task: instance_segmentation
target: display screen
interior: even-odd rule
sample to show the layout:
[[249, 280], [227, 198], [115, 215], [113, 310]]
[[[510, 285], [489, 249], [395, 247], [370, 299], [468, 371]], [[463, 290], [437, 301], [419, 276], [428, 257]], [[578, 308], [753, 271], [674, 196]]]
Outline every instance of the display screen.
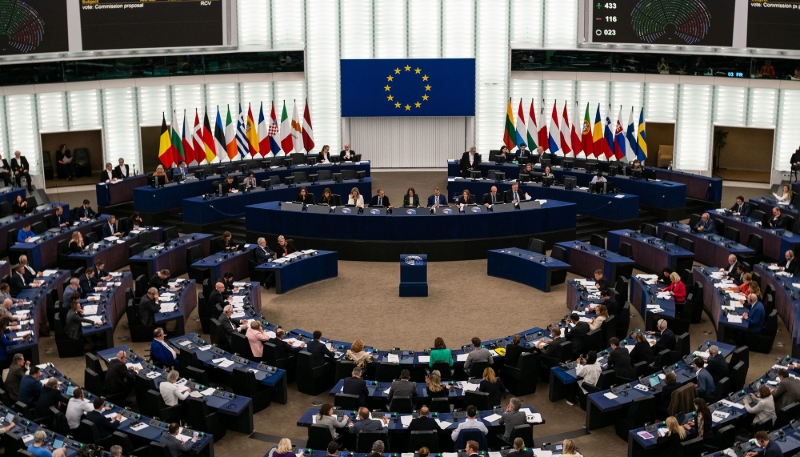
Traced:
[[687, 45], [710, 46], [732, 46], [735, 9], [735, 0], [619, 0], [615, 2], [604, 2], [595, 0], [591, 4], [590, 14], [592, 41], [600, 43], [618, 43], [653, 44], [683, 46]]
[[113, 49], [186, 47], [223, 45], [223, 31], [222, 0], [147, 0], [135, 1], [113, 0], [81, 0], [80, 18], [83, 50], [108, 50]]
[[65, 52], [69, 50], [68, 45], [67, 7], [66, 0], [0, 0], [0, 31], [0, 55], [7, 55], [58, 52]]
[[747, 48], [756, 48], [800, 49], [800, 39], [797, 34], [797, 27], [800, 22], [800, 1], [754, 0], [748, 0]]

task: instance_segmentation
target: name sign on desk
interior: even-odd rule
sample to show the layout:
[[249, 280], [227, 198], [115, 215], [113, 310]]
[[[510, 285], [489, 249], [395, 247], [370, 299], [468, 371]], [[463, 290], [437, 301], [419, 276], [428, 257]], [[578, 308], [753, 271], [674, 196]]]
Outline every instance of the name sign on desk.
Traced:
[[307, 212], [312, 213], [325, 214], [329, 214], [330, 212], [330, 207], [326, 205], [310, 205], [308, 206], [307, 207]]
[[485, 208], [481, 206], [466, 206], [464, 209], [464, 213], [467, 214], [480, 214], [488, 212], [489, 211]]
[[281, 208], [282, 210], [287, 211], [302, 212], [303, 208], [303, 203], [285, 202], [281, 204]]
[[541, 207], [541, 202], [535, 200], [533, 201], [523, 201], [519, 203], [519, 206], [521, 210], [535, 209], [540, 209]]
[[364, 214], [370, 216], [377, 216], [386, 215], [386, 209], [383, 207], [373, 207], [365, 209]]
[[496, 204], [491, 206], [491, 208], [492, 212], [496, 213], [514, 211], [515, 208], [513, 204]]
[[336, 208], [334, 212], [337, 214], [351, 215], [355, 215], [359, 212], [357, 207], [347, 207], [341, 206]]
[[429, 211], [423, 211], [419, 208], [404, 208], [396, 208], [392, 211], [393, 216], [414, 216], [420, 214], [426, 213]]

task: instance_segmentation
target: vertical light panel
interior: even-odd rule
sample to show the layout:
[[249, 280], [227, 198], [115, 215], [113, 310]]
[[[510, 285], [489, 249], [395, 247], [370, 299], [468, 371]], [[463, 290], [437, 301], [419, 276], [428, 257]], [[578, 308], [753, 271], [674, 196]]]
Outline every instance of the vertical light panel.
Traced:
[[36, 94], [39, 114], [39, 132], [58, 132], [68, 130], [66, 99], [64, 92], [52, 92], [46, 93]]
[[542, 46], [543, 40], [543, 6], [544, 0], [511, 0], [511, 35], [510, 40], [515, 49], [523, 49], [538, 48]]
[[9, 152], [8, 147], [7, 129], [8, 125], [6, 121], [6, 114], [5, 97], [0, 95], [0, 126], [6, 126], [4, 127], [0, 127], [0, 158], [8, 159], [14, 155]]
[[580, 104], [581, 111], [585, 114], [587, 102], [589, 106], [591, 121], [593, 124], [596, 114], [599, 103], [601, 116], [605, 116], [607, 107], [610, 102], [609, 83], [604, 81], [577, 81], [577, 98]]
[[709, 159], [711, 154], [712, 124], [712, 110], [713, 94], [711, 86], [683, 84], [680, 88], [678, 107], [678, 118], [676, 126], [676, 143], [674, 153], [674, 164], [677, 169], [693, 171], [707, 171], [709, 167]]
[[[215, 124], [217, 109], [219, 107], [221, 117], [224, 123], [228, 105], [237, 106], [240, 100], [239, 93], [239, 84], [233, 83], [226, 83], [224, 84], [207, 84], [205, 87], [205, 99], [206, 101], [205, 108], [200, 108], [200, 116], [202, 117], [204, 113], [204, 109], [207, 107], [210, 124], [213, 128]], [[254, 107], [258, 106], [257, 100], [252, 100]], [[250, 102], [250, 99], [242, 99], [241, 102]]]
[[407, 56], [406, 23], [406, 0], [385, 0], [374, 2], [373, 6], [374, 10], [373, 14], [374, 20], [374, 46], [376, 58], [402, 58]]
[[537, 118], [538, 116], [538, 111], [541, 106], [542, 95], [541, 80], [532, 80], [512, 79], [510, 82], [510, 95], [514, 109], [514, 114], [516, 115], [518, 106], [521, 98], [522, 100], [526, 122], [528, 119], [531, 101], [533, 100], [535, 106]]
[[780, 90], [780, 97], [777, 120], [776, 139], [775, 156], [773, 160], [773, 168], [777, 170], [784, 171], [790, 170], [790, 158], [800, 144], [800, 129], [797, 124], [797, 117], [800, 112], [800, 91], [796, 90]]
[[373, 58], [373, 4], [372, 0], [343, 0], [340, 2], [341, 32], [341, 57], [346, 59], [361, 58]]
[[441, 22], [441, 0], [408, 0], [409, 21], [408, 24], [408, 53], [409, 57], [421, 58], [436, 58], [441, 56], [441, 42], [440, 38]]
[[41, 173], [40, 160], [40, 143], [35, 98], [33, 94], [24, 94], [22, 95], [13, 95], [5, 97], [8, 134], [9, 158], [13, 156], [14, 151], [20, 151], [26, 158], [31, 168], [30, 173], [34, 175]]
[[[271, 121], [271, 113], [273, 96], [272, 95], [272, 82], [259, 82], [255, 83], [241, 83], [239, 89], [242, 102], [246, 100], [253, 104], [254, 108], [260, 107], [263, 102], [264, 116], [268, 126]], [[225, 106], [220, 105], [221, 113], [221, 122], [225, 123], [227, 114]], [[281, 108], [276, 104], [275, 108], [277, 121], [280, 122]], [[258, 122], [258, 114], [254, 111], [255, 120]], [[272, 153], [268, 151], [266, 155], [271, 157]], [[212, 120], [212, 126], [216, 122]]]
[[[178, 85], [172, 86], [172, 97], [173, 109], [176, 110], [178, 123], [182, 123], [184, 119], [184, 113], [190, 119], [189, 124], [193, 125], [195, 109], [201, 109], [205, 106], [204, 93], [204, 85], [200, 84], [194, 84], [192, 85]], [[235, 111], [238, 113], [238, 106]], [[170, 120], [168, 116], [168, 124]]]
[[303, 105], [306, 97], [305, 86], [305, 81], [277, 81], [273, 83], [273, 89], [277, 119], [280, 124], [281, 112], [285, 100], [288, 116], [291, 118], [293, 110], [293, 105], [296, 100], [299, 116], [302, 116]]
[[746, 120], [746, 109], [748, 88], [742, 87], [716, 86], [714, 89], [714, 124], [719, 125], [739, 127], [745, 126]]
[[476, 146], [479, 152], [484, 153], [496, 148], [502, 140], [508, 97], [509, 50], [508, 45], [509, 14], [507, 1], [481, 2], [477, 3], [476, 72]]
[[778, 90], [765, 88], [751, 88], [749, 92], [748, 114], [747, 123], [748, 127], [756, 127], [773, 128], [776, 124], [776, 118], [778, 99]]
[[102, 108], [98, 90], [92, 89], [93, 90], [73, 91], [67, 92], [67, 97], [69, 117], [69, 130], [81, 130], [99, 128], [102, 126], [101, 112]]
[[577, 42], [578, 10], [578, 0], [545, 0], [544, 31], [544, 47], [550, 49], [566, 49], [576, 47]]
[[269, 2], [266, 0], [237, 0], [238, 32], [238, 42], [240, 48], [265, 49], [269, 49], [271, 42], [271, 25], [269, 9]]
[[[272, 0], [272, 29], [273, 35], [272, 48], [277, 49], [284, 49], [295, 48], [304, 46], [305, 26], [304, 0]], [[328, 24], [312, 24], [316, 27], [326, 27]]]
[[619, 112], [621, 105], [622, 107], [623, 119], [621, 119], [623, 125], [626, 126], [629, 119], [629, 115], [632, 108], [636, 111], [635, 117], [638, 122], [638, 114], [643, 102], [644, 96], [643, 89], [644, 83], [628, 82], [615, 82], [611, 84], [611, 103], [615, 117]]
[[569, 107], [573, 107], [575, 100], [575, 81], [549, 80], [543, 82], [544, 113], [547, 117], [549, 126], [549, 120], [552, 116], [552, 111], [555, 100], [557, 102], [558, 110], [559, 114], [563, 108], [564, 102], [567, 101]]
[[[315, 146], [311, 151], [319, 151], [324, 143], [330, 145], [332, 150], [338, 150], [340, 141], [341, 127], [339, 61], [339, 30], [337, 18], [339, 17], [338, 2], [327, 0], [308, 0], [309, 9], [307, 15], [310, 24], [327, 22], [325, 29], [310, 27], [307, 32], [306, 73], [308, 97]], [[298, 103], [298, 109], [304, 109], [305, 100]]]
[[475, 0], [442, 0], [442, 57], [449, 58], [470, 58], [475, 57]]
[[[136, 166], [137, 170], [141, 170], [140, 153], [140, 135], [136, 104], [136, 93], [134, 88], [120, 88], [116, 89], [102, 89], [103, 105], [104, 138], [105, 162], [115, 163], [119, 158], [123, 158], [125, 162]], [[103, 165], [95, 164], [96, 168]]]
[[646, 122], [661, 122], [670, 123], [675, 122], [677, 115], [677, 106], [678, 84], [646, 83], [645, 88], [645, 118]]
[[137, 88], [138, 110], [140, 124], [144, 126], [160, 126], [162, 123], [162, 116], [165, 117], [168, 125], [172, 123], [172, 116], [171, 89], [169, 86], [146, 86]]

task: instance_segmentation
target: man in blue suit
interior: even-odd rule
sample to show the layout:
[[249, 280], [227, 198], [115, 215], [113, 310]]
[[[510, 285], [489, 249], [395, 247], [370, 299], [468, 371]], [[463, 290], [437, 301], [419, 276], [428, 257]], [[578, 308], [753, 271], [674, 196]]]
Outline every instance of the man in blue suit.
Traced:
[[709, 213], [703, 213], [699, 222], [694, 226], [698, 231], [705, 234], [715, 234], [716, 230], [714, 222], [710, 218]]
[[764, 307], [755, 294], [751, 294], [748, 298], [749, 311], [743, 314], [743, 318], [747, 323], [749, 333], [760, 334], [763, 330], [765, 326], [766, 315]]
[[102, 232], [103, 237], [106, 238], [114, 236], [117, 237], [121, 236], [121, 232], [117, 223], [116, 218], [113, 214], [108, 217], [107, 223], [103, 225]]
[[179, 364], [176, 350], [171, 347], [164, 339], [164, 332], [162, 328], [158, 327], [153, 332], [154, 339], [151, 343], [150, 353], [156, 364], [165, 367], [163, 368], [170, 367], [177, 368]]
[[434, 194], [428, 197], [427, 207], [444, 206], [448, 206], [447, 198], [443, 195], [440, 194], [440, 190], [437, 186], [434, 190]]

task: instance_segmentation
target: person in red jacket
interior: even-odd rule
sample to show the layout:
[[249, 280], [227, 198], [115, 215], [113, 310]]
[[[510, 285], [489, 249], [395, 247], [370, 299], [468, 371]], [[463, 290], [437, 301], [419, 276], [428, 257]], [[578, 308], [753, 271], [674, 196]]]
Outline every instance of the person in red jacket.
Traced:
[[670, 273], [670, 279], [672, 282], [669, 286], [665, 288], [660, 290], [669, 292], [677, 303], [681, 303], [685, 302], [687, 293], [685, 286], [682, 282], [680, 277], [677, 272]]

